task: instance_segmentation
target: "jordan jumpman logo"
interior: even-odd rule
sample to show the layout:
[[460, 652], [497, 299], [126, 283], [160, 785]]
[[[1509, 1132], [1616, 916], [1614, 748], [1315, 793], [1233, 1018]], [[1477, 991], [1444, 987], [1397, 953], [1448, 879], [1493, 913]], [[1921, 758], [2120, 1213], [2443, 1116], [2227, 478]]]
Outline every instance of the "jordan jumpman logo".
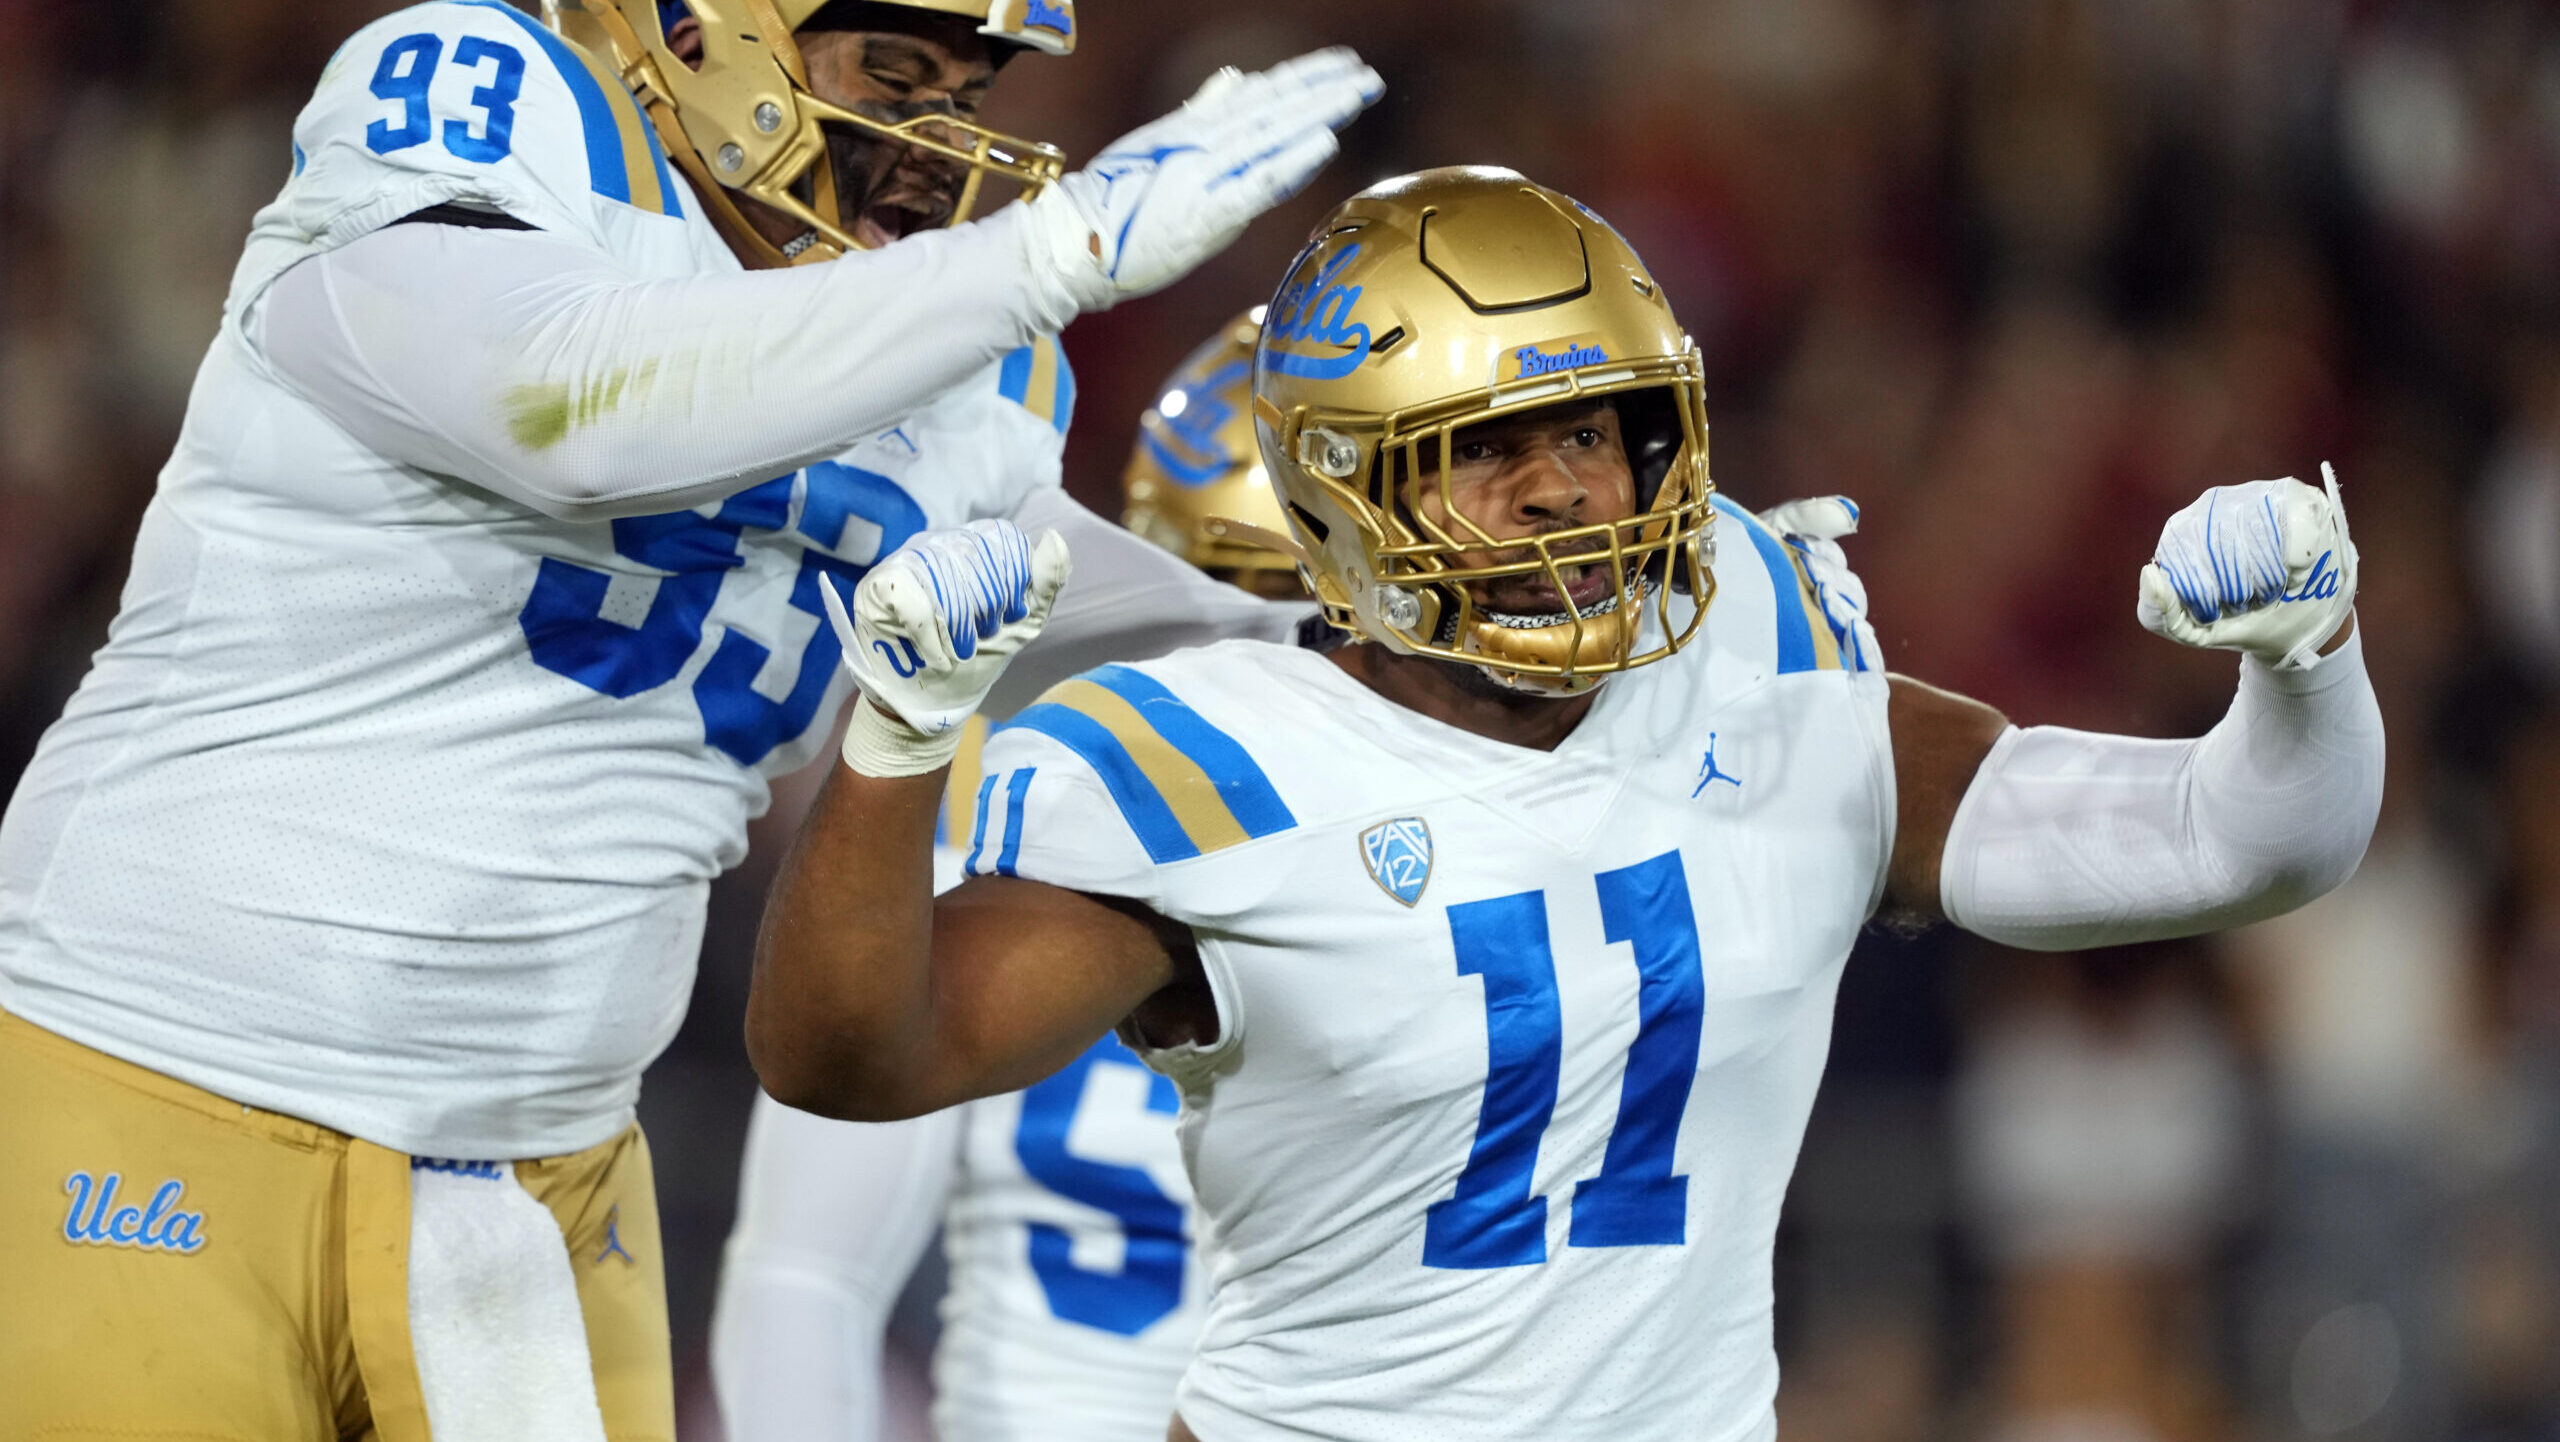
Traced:
[[636, 1260], [620, 1241], [618, 1233], [618, 1216], [619, 1210], [618, 1205], [609, 1210], [606, 1244], [595, 1259], [596, 1263], [600, 1264], [613, 1255], [619, 1254], [628, 1262], [636, 1264]]
[[1742, 784], [1739, 779], [1719, 769], [1715, 754], [1717, 739], [1716, 733], [1711, 733], [1702, 763], [1699, 781], [1692, 793], [1692, 799], [1696, 799], [1713, 782], [1721, 780], [1741, 788]]

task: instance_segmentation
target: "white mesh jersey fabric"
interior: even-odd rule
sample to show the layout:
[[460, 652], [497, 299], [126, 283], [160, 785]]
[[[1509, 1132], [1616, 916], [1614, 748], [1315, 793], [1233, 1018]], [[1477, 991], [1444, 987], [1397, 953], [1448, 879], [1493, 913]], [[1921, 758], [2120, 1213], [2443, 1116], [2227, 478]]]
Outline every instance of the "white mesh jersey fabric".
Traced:
[[[1181, 1088], [1180, 1130], [1212, 1300], [1178, 1406], [1199, 1433], [1226, 1442], [1554, 1437], [1760, 1439], [1775, 1435], [1771, 1259], [1779, 1209], [1826, 1055], [1832, 1002], [1850, 943], [1881, 897], [1895, 806], [1883, 676], [1835, 634], [1777, 538], [1728, 512], [1713, 609], [1691, 649], [1608, 683], [1583, 726], [1552, 754], [1502, 746], [1394, 708], [1315, 655], [1240, 640], [1091, 675], [1088, 689], [1063, 688], [987, 742], [988, 794], [970, 866], [1142, 901], [1193, 928], [1220, 1003], [1222, 1034], [1214, 1046], [1149, 1054]], [[1126, 704], [1218, 784], [1226, 820], [1150, 779], [1167, 765], [1151, 745], [1114, 755]]]
[[[819, 570], [854, 573], [914, 529], [1011, 512], [1055, 479], [1071, 384], [1049, 347], [1000, 362], [853, 450], [689, 512], [574, 523], [370, 453], [266, 369], [240, 329], [243, 306], [282, 266], [420, 208], [455, 198], [490, 203], [597, 246], [643, 277], [736, 268], [684, 196], [655, 211], [607, 192], [608, 161], [628, 193], [656, 163], [521, 16], [496, 4], [446, 3], [400, 12], [350, 41], [297, 129], [299, 174], [262, 220], [140, 535], [119, 616], [89, 675], [43, 743], [0, 824], [0, 1006], [62, 1034], [240, 1101], [306, 1118], [409, 1153], [485, 1158], [552, 1156], [605, 1141], [630, 1120], [640, 1071], [674, 1032], [690, 987], [709, 879], [738, 858], [771, 776], [811, 759], [846, 692], [814, 587]], [[472, 98], [514, 76], [509, 155], [484, 163], [496, 109]], [[409, 90], [430, 50], [440, 57], [424, 101]]]

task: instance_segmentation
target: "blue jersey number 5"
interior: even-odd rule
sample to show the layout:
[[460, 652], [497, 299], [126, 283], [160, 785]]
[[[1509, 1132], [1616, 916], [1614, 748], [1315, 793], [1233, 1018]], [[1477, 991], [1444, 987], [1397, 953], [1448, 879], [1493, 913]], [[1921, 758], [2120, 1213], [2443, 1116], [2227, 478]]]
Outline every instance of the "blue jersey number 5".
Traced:
[[[498, 161], [510, 153], [515, 104], [521, 92], [526, 63], [520, 51], [507, 44], [474, 35], [458, 41], [453, 56], [456, 65], [475, 70], [486, 61], [495, 64], [488, 83], [472, 91], [471, 104], [484, 112], [478, 127], [459, 119], [448, 119], [441, 134], [446, 150], [462, 160], [483, 163]], [[434, 131], [428, 92], [442, 56], [443, 41], [433, 34], [421, 33], [400, 37], [385, 47], [370, 84], [371, 94], [403, 106], [399, 125], [378, 119], [366, 127], [366, 147], [378, 154], [388, 154], [425, 142]]]
[[[1069, 1234], [1053, 1225], [1031, 1223], [1028, 1259], [1056, 1317], [1131, 1337], [1180, 1307], [1186, 1247], [1183, 1210], [1140, 1168], [1094, 1161], [1074, 1155], [1067, 1147], [1070, 1128], [1083, 1099], [1087, 1077], [1096, 1065], [1143, 1065], [1113, 1037], [1107, 1035], [1066, 1068], [1024, 1092], [1015, 1150], [1030, 1176], [1054, 1193], [1111, 1214], [1125, 1236], [1124, 1260], [1118, 1272], [1089, 1271], [1073, 1262]], [[1173, 1082], [1149, 1072], [1148, 1113], [1170, 1116], [1179, 1109]]]
[[[1473, 1269], [1529, 1265], [1546, 1261], [1547, 1201], [1531, 1192], [1536, 1155], [1556, 1102], [1562, 1053], [1562, 1022], [1544, 892], [1528, 892], [1448, 908], [1459, 972], [1484, 977], [1489, 1062], [1474, 1147], [1450, 1197], [1428, 1207], [1423, 1258], [1428, 1267]], [[1606, 942], [1631, 944], [1639, 978], [1639, 1029], [1628, 1053], [1616, 1119], [1598, 1174], [1576, 1183], [1568, 1245], [1579, 1247], [1674, 1245], [1685, 1243], [1687, 1177], [1672, 1172], [1677, 1135], [1697, 1070], [1704, 1010], [1704, 982], [1699, 938], [1680, 855], [1675, 851], [1596, 877]]]

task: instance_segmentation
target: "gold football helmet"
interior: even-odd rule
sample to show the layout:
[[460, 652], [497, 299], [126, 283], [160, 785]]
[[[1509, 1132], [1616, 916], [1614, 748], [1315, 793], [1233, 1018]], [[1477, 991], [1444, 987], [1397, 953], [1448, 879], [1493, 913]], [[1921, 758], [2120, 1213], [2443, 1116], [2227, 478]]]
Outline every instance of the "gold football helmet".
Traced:
[[1181, 362], [1141, 420], [1138, 439], [1124, 473], [1123, 526], [1214, 576], [1266, 597], [1304, 597], [1305, 589], [1294, 560], [1253, 538], [1287, 533], [1287, 523], [1260, 456], [1252, 416], [1252, 359], [1265, 308], [1258, 306], [1228, 324]]
[[[1675, 651], [1695, 634], [1712, 594], [1712, 513], [1701, 359], [1640, 259], [1609, 225], [1577, 202], [1506, 169], [1456, 166], [1385, 181], [1343, 203], [1320, 226], [1271, 303], [1256, 354], [1254, 402], [1261, 448], [1328, 619], [1398, 651], [1469, 663], [1515, 688], [1567, 696]], [[1451, 494], [1453, 435], [1471, 425], [1592, 398], [1618, 411], [1637, 494], [1634, 516], [1528, 537], [1497, 537]], [[1506, 577], [1543, 575], [1559, 599], [1573, 596], [1564, 570], [1607, 559], [1615, 588], [1590, 604], [1532, 617], [1484, 610], [1471, 588]], [[1436, 486], [1441, 522], [1414, 503], [1422, 487]], [[1674, 589], [1695, 603], [1674, 608]]]
[[[701, 27], [703, 51], [698, 68], [678, 58], [668, 46], [659, 0], [544, 0], [545, 18], [557, 32], [611, 63], [647, 112], [671, 158], [690, 177], [724, 238], [766, 266], [830, 260], [862, 244], [853, 233], [855, 217], [843, 213], [822, 125], [838, 124], [959, 162], [969, 173], [949, 224], [967, 220], [988, 174], [1016, 181], [1026, 200], [1064, 173], [1064, 156], [1053, 146], [1004, 136], [947, 113], [926, 113], [896, 122], [876, 120], [813, 95], [794, 32], [825, 7], [829, 0], [683, 0]], [[1055, 55], [1072, 53], [1077, 35], [1073, 0], [875, 0], [880, 3], [980, 20], [979, 33]], [[730, 195], [732, 191], [752, 197], [810, 227], [807, 243], [778, 248], [748, 224]]]

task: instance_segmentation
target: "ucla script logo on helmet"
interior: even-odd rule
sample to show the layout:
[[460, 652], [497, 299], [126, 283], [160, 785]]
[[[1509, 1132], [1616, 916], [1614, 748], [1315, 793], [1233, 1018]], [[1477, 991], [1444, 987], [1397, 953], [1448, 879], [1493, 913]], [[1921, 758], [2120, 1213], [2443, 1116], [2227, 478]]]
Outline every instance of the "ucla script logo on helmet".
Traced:
[[[1371, 333], [1366, 325], [1349, 321], [1350, 314], [1361, 298], [1363, 287], [1340, 284], [1338, 277], [1363, 249], [1356, 243], [1347, 246], [1309, 278], [1295, 279], [1276, 296], [1268, 315], [1262, 341], [1263, 364], [1273, 372], [1313, 379], [1336, 379], [1350, 374], [1370, 355]], [[1319, 355], [1295, 347], [1311, 345], [1330, 348]]]
[[1367, 829], [1359, 838], [1365, 865], [1373, 880], [1390, 896], [1408, 908], [1415, 905], [1427, 885], [1432, 870], [1432, 839], [1426, 822], [1419, 817], [1393, 819]]
[[1220, 440], [1220, 431], [1236, 413], [1225, 393], [1249, 379], [1249, 362], [1235, 359], [1184, 385], [1172, 394], [1183, 398], [1180, 411], [1175, 412], [1170, 395], [1160, 413], [1174, 445], [1149, 428], [1141, 431], [1141, 443], [1171, 479], [1181, 486], [1200, 487], [1227, 474], [1238, 461]]

